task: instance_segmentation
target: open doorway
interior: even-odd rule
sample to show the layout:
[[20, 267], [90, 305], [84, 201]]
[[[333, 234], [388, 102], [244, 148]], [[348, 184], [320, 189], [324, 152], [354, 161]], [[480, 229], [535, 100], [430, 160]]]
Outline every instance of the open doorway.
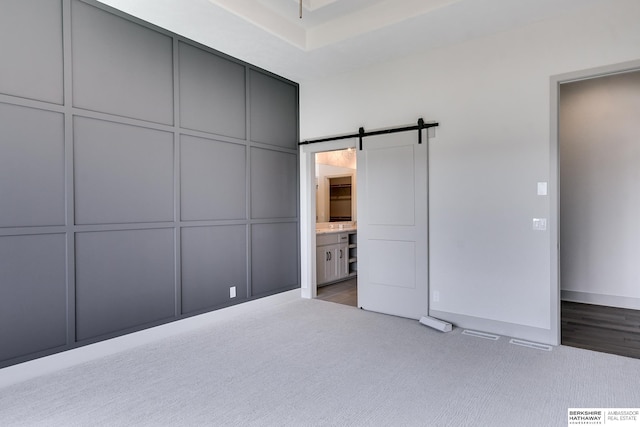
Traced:
[[357, 307], [357, 205], [356, 154], [353, 148], [315, 153], [316, 247], [316, 272], [317, 298], [328, 301]]
[[640, 64], [631, 67], [625, 64], [608, 72], [601, 71], [565, 77], [558, 82], [558, 156], [560, 198], [559, 202], [560, 280], [561, 302], [561, 344], [632, 357], [640, 358], [640, 265], [636, 262], [640, 249], [640, 224], [637, 220], [640, 215], [640, 138], [640, 125], [637, 118], [640, 114]]
[[300, 241], [301, 265], [301, 298], [317, 298], [317, 250], [316, 239], [318, 235], [316, 231], [317, 219], [316, 198], [316, 188], [317, 180], [315, 154], [323, 152], [351, 149], [355, 150], [358, 138], [340, 138], [340, 139], [311, 144], [301, 144], [300, 149]]

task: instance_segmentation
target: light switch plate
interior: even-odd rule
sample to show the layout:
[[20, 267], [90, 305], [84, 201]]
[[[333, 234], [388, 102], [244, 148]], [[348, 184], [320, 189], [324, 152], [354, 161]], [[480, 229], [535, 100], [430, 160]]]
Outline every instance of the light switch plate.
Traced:
[[545, 231], [547, 227], [547, 219], [545, 218], [533, 218], [533, 230], [540, 231]]
[[546, 182], [538, 182], [537, 185], [537, 194], [541, 196], [546, 196], [548, 193], [548, 183]]
[[231, 287], [230, 288], [230, 298], [235, 298], [236, 296], [236, 288], [237, 287], [233, 286]]
[[439, 302], [440, 300], [440, 295], [439, 291], [434, 291], [433, 294], [433, 302]]

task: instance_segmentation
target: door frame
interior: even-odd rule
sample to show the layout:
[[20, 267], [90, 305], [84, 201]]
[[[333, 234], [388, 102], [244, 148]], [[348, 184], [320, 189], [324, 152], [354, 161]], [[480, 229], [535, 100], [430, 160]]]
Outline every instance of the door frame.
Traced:
[[587, 69], [551, 76], [550, 83], [551, 88], [550, 95], [550, 154], [549, 189], [553, 191], [550, 195], [550, 219], [549, 224], [550, 242], [551, 302], [551, 330], [556, 332], [557, 345], [561, 344], [561, 289], [560, 264], [560, 231], [559, 226], [560, 214], [559, 210], [560, 202], [560, 185], [559, 178], [560, 174], [559, 149], [559, 117], [560, 85], [574, 81], [591, 79], [610, 75], [640, 70], [640, 60], [634, 60], [605, 66]]
[[356, 148], [357, 138], [349, 138], [333, 141], [301, 145], [300, 150], [300, 243], [301, 269], [301, 297], [309, 299], [317, 298], [316, 251], [316, 233], [315, 229], [316, 219], [315, 180], [315, 154], [319, 152], [342, 150], [350, 148]]

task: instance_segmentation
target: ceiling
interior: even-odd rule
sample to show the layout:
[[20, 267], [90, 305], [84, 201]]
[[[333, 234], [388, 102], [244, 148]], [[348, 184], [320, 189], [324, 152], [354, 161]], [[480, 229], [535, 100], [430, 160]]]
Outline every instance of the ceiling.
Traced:
[[609, 0], [303, 0], [303, 18], [299, 19], [299, 0], [99, 0], [103, 3], [225, 53], [298, 82], [302, 82], [340, 73], [419, 52], [431, 50], [500, 32], [607, 2]]
[[213, 4], [226, 10], [305, 51], [309, 51], [334, 44], [387, 27], [398, 24], [409, 19], [431, 12], [461, 0], [422, 0], [417, 2], [412, 0], [312, 0], [231, 0], [208, 0]]

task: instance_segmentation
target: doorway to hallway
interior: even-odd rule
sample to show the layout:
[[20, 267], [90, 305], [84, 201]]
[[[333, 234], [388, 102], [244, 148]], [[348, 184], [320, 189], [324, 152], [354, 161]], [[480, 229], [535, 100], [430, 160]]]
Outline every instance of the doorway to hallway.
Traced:
[[626, 356], [640, 358], [640, 289], [637, 285], [640, 277], [640, 265], [636, 262], [640, 249], [640, 224], [637, 220], [640, 215], [640, 175], [638, 167], [640, 163], [640, 123], [636, 120], [640, 113], [640, 68], [581, 76], [559, 84], [558, 142], [560, 186], [560, 234], [561, 344]]

